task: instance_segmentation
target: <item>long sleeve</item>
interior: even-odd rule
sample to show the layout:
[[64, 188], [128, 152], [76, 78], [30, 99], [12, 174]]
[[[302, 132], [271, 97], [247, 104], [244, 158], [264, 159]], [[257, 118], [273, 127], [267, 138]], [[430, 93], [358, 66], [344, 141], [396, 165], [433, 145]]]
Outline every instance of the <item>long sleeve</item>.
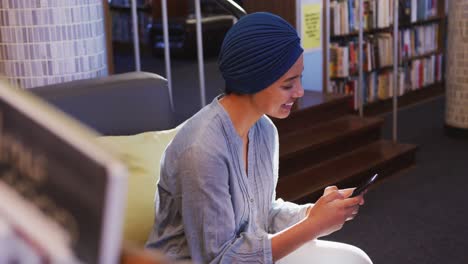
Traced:
[[266, 232], [248, 230], [242, 230], [246, 227], [235, 222], [234, 210], [231, 199], [229, 181], [229, 172], [226, 164], [226, 160], [212, 153], [208, 153], [199, 146], [186, 149], [179, 160], [176, 175], [181, 181], [181, 202], [183, 225], [193, 263], [272, 263], [271, 243]]
[[305, 218], [307, 210], [313, 204], [308, 204], [300, 205], [290, 202], [283, 201], [282, 199], [277, 199], [272, 201], [272, 205], [269, 214], [269, 233], [273, 234], [278, 232], [296, 223]]

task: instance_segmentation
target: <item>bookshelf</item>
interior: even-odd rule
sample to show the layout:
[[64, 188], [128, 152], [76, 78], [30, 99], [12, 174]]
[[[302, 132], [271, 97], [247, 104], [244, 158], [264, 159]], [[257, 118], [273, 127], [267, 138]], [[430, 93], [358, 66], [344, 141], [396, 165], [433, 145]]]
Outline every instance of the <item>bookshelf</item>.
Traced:
[[[394, 18], [393, 10], [394, 6], [394, 0], [330, 0], [330, 58], [328, 66], [330, 70], [330, 84], [325, 93], [354, 94], [354, 109], [358, 110], [359, 67], [362, 67], [363, 89], [363, 101], [364, 107], [374, 113], [379, 113], [379, 108], [383, 111], [389, 110], [393, 93], [394, 75], [397, 75], [397, 90], [400, 106], [408, 104], [444, 93], [444, 46], [446, 17], [445, 0], [398, 0], [398, 19]], [[358, 64], [359, 46], [358, 42], [359, 30], [363, 32], [363, 65]], [[393, 51], [394, 39], [394, 21], [398, 30], [398, 54], [394, 57]], [[363, 5], [362, 19], [364, 28], [359, 29], [359, 4], [362, 1]], [[397, 71], [394, 70], [394, 58], [398, 61]]]

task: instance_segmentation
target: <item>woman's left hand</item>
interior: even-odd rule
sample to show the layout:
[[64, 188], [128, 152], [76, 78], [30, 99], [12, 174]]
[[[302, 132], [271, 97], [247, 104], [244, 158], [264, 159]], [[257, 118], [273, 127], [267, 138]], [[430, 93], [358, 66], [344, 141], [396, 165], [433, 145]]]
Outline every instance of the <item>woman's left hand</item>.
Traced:
[[[330, 186], [324, 189], [324, 195], [326, 195], [331, 192], [336, 190], [340, 192], [340, 194], [342, 194], [345, 199], [350, 197], [356, 188], [353, 188], [339, 189], [335, 186]], [[365, 201], [364, 200], [364, 195], [367, 191], [366, 189], [365, 191], [361, 193], [358, 197], [360, 198], [359, 205], [360, 206], [364, 205]], [[352, 216], [347, 219], [347, 221], [354, 219], [354, 217], [358, 214], [359, 208], [360, 207], [356, 207], [355, 211], [354, 211]]]

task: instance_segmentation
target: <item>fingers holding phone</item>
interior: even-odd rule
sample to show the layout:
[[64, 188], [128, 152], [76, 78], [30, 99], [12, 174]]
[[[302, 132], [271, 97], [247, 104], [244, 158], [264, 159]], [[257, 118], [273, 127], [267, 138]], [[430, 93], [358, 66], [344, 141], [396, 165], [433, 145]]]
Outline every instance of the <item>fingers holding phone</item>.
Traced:
[[318, 230], [318, 237], [324, 236], [332, 233], [342, 228], [344, 223], [352, 219], [357, 215], [362, 197], [363, 196], [350, 198], [353, 189], [338, 190], [336, 187], [332, 186], [324, 191], [324, 195], [308, 210], [306, 218], [311, 225], [315, 226], [314, 230]]
[[356, 189], [354, 188], [348, 188], [344, 189], [340, 189], [339, 191], [343, 196], [344, 198], [348, 198], [352, 195], [354, 190]]
[[369, 187], [373, 184], [375, 183], [378, 178], [379, 175], [378, 174], [374, 174], [374, 175], [360, 185], [354, 190], [352, 196], [350, 197], [355, 197], [360, 195], [364, 192], [366, 192]]
[[327, 186], [324, 190], [323, 196], [325, 196], [330, 193], [334, 191], [338, 191], [339, 190], [337, 186]]
[[356, 188], [353, 188], [339, 189], [335, 186], [330, 186], [326, 188], [325, 187], [324, 196], [329, 193], [336, 190], [337, 191], [346, 199], [349, 198], [359, 197], [359, 205], [363, 205], [364, 204], [364, 200], [363, 196], [368, 191], [366, 190], [361, 193], [361, 195], [355, 196], [353, 196], [353, 194]]
[[354, 219], [357, 215], [359, 211], [360, 206], [354, 206], [356, 207], [352, 208], [350, 216], [345, 220], [348, 221], [349, 221]]
[[[348, 221], [352, 220], [355, 218], [359, 211], [360, 206], [364, 205], [365, 201], [364, 200], [364, 195], [367, 191], [367, 189], [361, 192], [358, 196], [354, 196], [353, 193], [355, 192], [356, 188], [348, 188], [344, 189], [338, 189], [338, 191], [343, 197], [343, 202], [345, 207], [347, 207], [347, 213], [345, 213], [349, 216], [345, 220]], [[332, 187], [325, 189], [331, 190], [335, 190], [336, 186], [332, 186]]]
[[347, 194], [349, 195], [347, 199], [346, 197], [343, 201], [348, 211], [348, 216], [346, 220], [347, 221], [353, 220], [355, 218], [359, 211], [360, 206], [364, 204], [364, 200], [363, 196], [364, 194], [362, 193], [358, 196], [351, 197], [352, 191], [356, 188], [351, 188], [350, 191], [351, 194]]
[[355, 196], [353, 196], [353, 194], [356, 188], [353, 188], [339, 189], [335, 186], [329, 186], [325, 188], [323, 196], [325, 196], [335, 191], [336, 191], [342, 195], [344, 199], [355, 197], [360, 197], [356, 200], [359, 200], [359, 205], [364, 205], [364, 195], [367, 191], [367, 189], [363, 191], [361, 195]]

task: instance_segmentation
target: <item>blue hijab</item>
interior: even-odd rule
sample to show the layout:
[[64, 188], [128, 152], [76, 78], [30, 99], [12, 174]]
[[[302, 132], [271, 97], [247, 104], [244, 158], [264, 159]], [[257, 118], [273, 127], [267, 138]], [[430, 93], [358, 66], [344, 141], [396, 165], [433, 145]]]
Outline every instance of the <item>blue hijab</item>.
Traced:
[[240, 94], [253, 94], [266, 88], [277, 80], [287, 72], [294, 64], [303, 52], [297, 32], [287, 21], [276, 15], [264, 12], [250, 14], [242, 17], [227, 33], [223, 42], [218, 60], [219, 68], [225, 81], [227, 90]]

